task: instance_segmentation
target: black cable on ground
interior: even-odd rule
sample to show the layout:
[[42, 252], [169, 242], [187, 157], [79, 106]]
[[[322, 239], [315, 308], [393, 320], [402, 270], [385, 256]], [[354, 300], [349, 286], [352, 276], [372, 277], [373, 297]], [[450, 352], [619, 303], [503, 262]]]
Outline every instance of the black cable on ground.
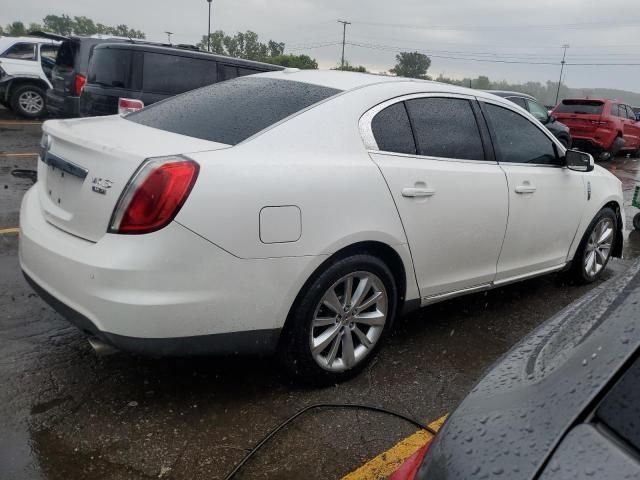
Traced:
[[338, 404], [325, 403], [321, 404], [313, 404], [302, 409], [285, 420], [273, 429], [249, 452], [245, 456], [236, 466], [223, 480], [231, 480], [251, 458], [254, 454], [282, 429], [297, 418], [307, 412], [313, 409], [331, 408], [346, 409], [356, 409], [367, 410], [387, 414], [404, 420], [423, 430], [427, 431], [433, 435], [437, 435], [437, 431], [431, 428], [427, 425], [404, 414], [380, 407], [360, 404]]

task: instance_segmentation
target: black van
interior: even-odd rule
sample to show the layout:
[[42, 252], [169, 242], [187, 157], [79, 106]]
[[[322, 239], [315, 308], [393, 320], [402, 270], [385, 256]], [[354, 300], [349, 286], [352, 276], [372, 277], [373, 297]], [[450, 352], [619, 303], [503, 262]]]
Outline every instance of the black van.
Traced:
[[80, 116], [93, 116], [118, 114], [120, 98], [140, 100], [145, 106], [174, 95], [207, 85], [241, 76], [270, 71], [281, 70], [285, 67], [217, 55], [187, 47], [126, 43], [98, 45], [94, 50], [90, 62], [87, 82], [82, 91], [80, 106]]
[[54, 87], [46, 92], [46, 100], [47, 110], [55, 116], [74, 117], [79, 116], [79, 106], [80, 92], [86, 81], [89, 60], [95, 47], [100, 44], [107, 42], [111, 43], [119, 41], [123, 42], [129, 40], [115, 38], [105, 35], [97, 35], [89, 37], [74, 37], [68, 38], [46, 34], [40, 34], [39, 36], [53, 37], [63, 39], [57, 54], [55, 65], [53, 69], [51, 82]]

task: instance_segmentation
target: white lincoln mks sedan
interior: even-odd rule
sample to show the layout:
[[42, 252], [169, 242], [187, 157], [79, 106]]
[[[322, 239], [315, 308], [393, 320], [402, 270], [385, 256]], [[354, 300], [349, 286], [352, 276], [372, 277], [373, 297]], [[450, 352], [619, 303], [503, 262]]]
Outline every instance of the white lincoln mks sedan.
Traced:
[[46, 121], [38, 164], [38, 181], [25, 195], [21, 209], [20, 262], [26, 278], [46, 301], [100, 346], [153, 355], [277, 353], [293, 373], [312, 382], [336, 382], [355, 374], [369, 362], [388, 334], [398, 313], [462, 294], [476, 292], [550, 272], [566, 270], [582, 283], [599, 278], [611, 256], [621, 256], [623, 223], [621, 183], [586, 154], [565, 149], [536, 119], [515, 104], [487, 93], [432, 82], [352, 73], [285, 70], [230, 80], [174, 97], [126, 116]]

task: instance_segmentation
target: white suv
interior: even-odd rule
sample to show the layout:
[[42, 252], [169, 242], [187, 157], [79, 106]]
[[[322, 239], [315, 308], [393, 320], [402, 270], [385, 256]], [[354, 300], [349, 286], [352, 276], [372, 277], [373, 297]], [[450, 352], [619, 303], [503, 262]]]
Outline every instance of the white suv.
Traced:
[[0, 37], [0, 103], [23, 117], [32, 118], [40, 117], [46, 112], [45, 97], [46, 90], [52, 87], [49, 78], [54, 65], [59, 43], [55, 41], [28, 37]]

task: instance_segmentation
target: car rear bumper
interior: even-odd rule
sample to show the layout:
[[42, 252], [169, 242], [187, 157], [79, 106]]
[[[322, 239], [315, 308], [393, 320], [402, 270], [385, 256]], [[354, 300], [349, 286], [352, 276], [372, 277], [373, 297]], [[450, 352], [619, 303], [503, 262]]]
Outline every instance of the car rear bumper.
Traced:
[[604, 130], [600, 129], [594, 132], [596, 133], [586, 135], [584, 134], [574, 134], [572, 131], [572, 137], [573, 145], [577, 148], [582, 148], [590, 150], [599, 151], [608, 150], [611, 146], [617, 135], [616, 133], [610, 130]]
[[46, 94], [46, 103], [48, 112], [56, 116], [67, 117], [78, 117], [80, 112], [80, 97], [68, 96], [61, 96], [57, 94], [51, 89], [49, 89]]
[[37, 188], [31, 188], [24, 197], [20, 217], [20, 264], [25, 275], [47, 302], [82, 330], [120, 349], [149, 354], [265, 353], [274, 349], [289, 308], [309, 268], [314, 268], [315, 257], [293, 257], [258, 260], [248, 260], [235, 257], [175, 222], [156, 232], [145, 235], [119, 235], [107, 234], [95, 244], [62, 231], [47, 222], [41, 213]]

